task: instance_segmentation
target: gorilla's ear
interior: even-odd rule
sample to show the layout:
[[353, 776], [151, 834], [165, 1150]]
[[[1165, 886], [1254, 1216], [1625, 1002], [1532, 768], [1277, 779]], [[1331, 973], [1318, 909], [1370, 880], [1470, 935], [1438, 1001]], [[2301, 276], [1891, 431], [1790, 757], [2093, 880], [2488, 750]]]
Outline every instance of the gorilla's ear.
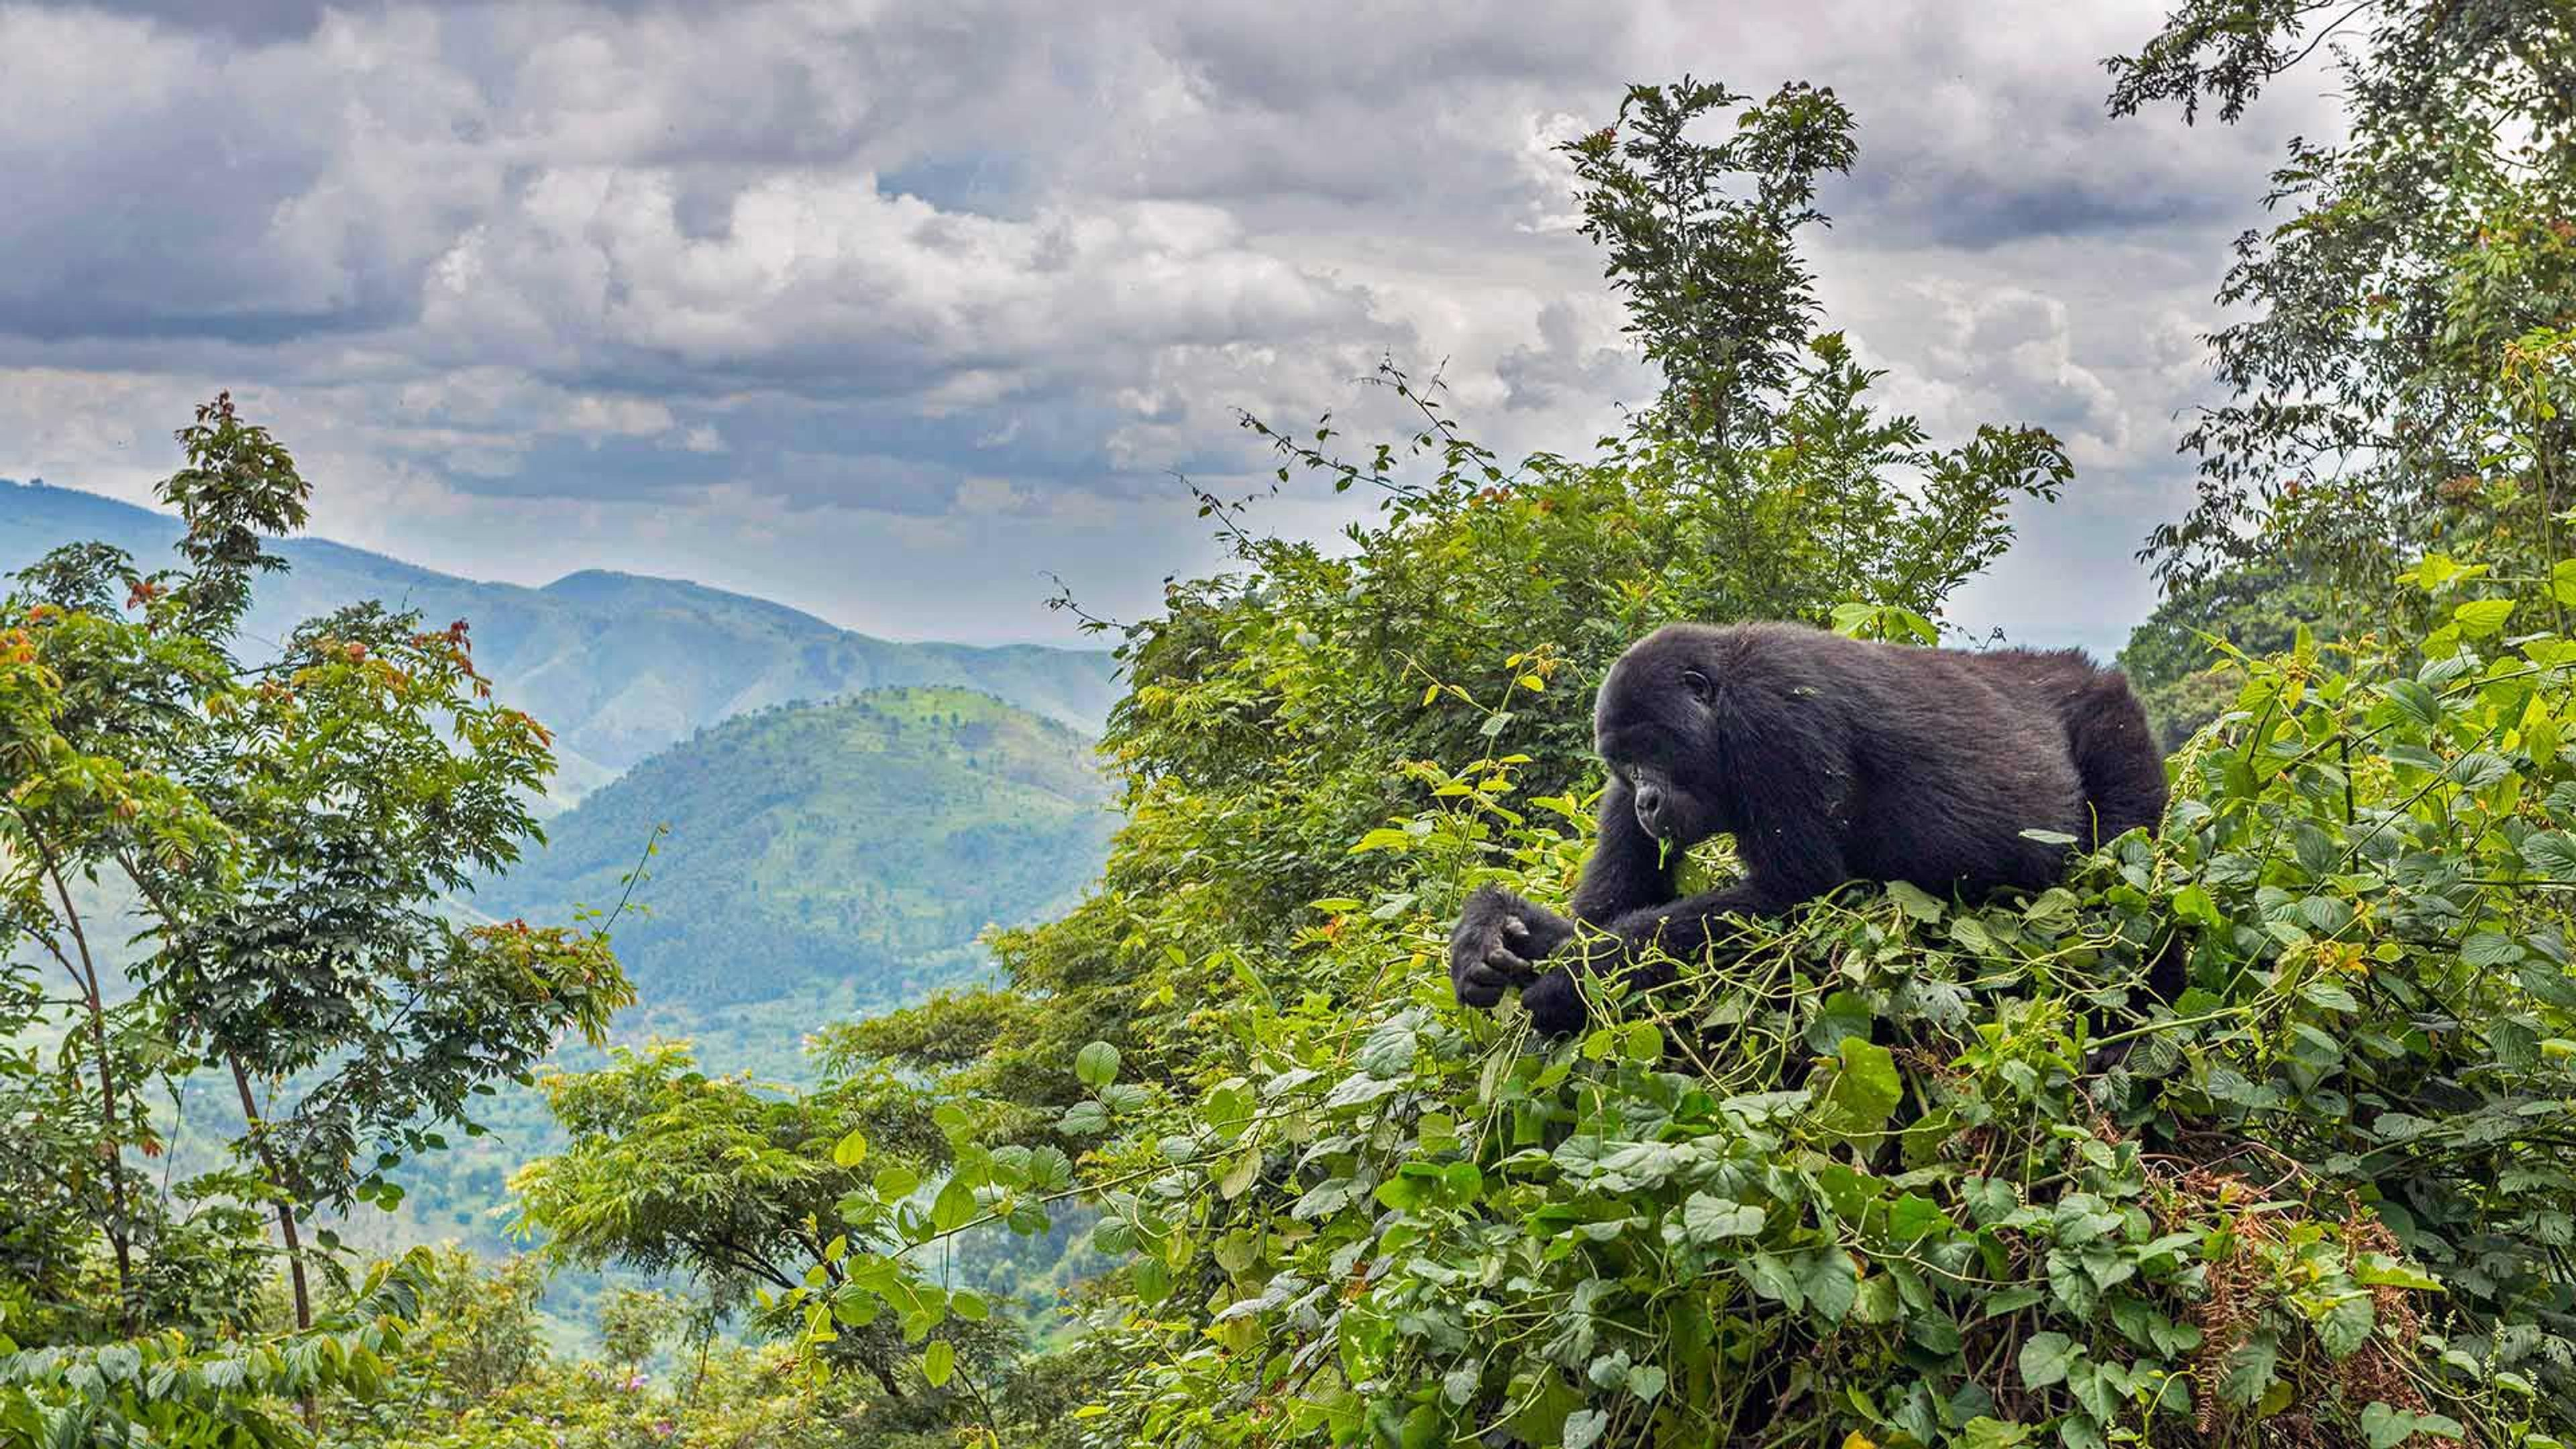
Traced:
[[1683, 670], [1681, 677], [1682, 681], [1693, 697], [1703, 704], [1709, 703], [1713, 700], [1714, 686], [1706, 675], [1696, 670]]

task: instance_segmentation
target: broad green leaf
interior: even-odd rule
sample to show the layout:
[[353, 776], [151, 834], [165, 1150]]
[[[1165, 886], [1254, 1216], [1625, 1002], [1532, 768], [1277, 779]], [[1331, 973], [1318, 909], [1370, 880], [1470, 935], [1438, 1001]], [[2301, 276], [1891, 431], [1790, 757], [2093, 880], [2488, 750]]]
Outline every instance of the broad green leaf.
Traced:
[[1888, 1234], [1899, 1242], [1910, 1242], [1932, 1232], [1955, 1226], [1933, 1201], [1908, 1191], [1888, 1206]]
[[2454, 610], [2453, 619], [2463, 634], [2472, 638], [2483, 638], [2500, 631], [2515, 609], [2514, 601], [2507, 599], [2490, 599], [2465, 602]]
[[934, 1200], [931, 1216], [932, 1226], [940, 1232], [952, 1231], [977, 1217], [978, 1206], [974, 1192], [962, 1179], [951, 1178], [943, 1187]]
[[2416, 1291], [2443, 1292], [2446, 1288], [2439, 1280], [2404, 1263], [2382, 1255], [2371, 1254], [2363, 1256], [2353, 1269], [2352, 1275], [2355, 1281], [2368, 1286], [2393, 1286]]
[[2416, 1432], [2414, 1416], [2400, 1411], [2381, 1401], [2373, 1401], [2364, 1407], [2360, 1415], [2360, 1424], [2370, 1449], [2392, 1449], [2412, 1436]]
[[1784, 1303], [1794, 1312], [1805, 1307], [1805, 1295], [1798, 1276], [1788, 1260], [1774, 1253], [1759, 1252], [1735, 1263], [1736, 1270], [1756, 1293], [1765, 1298]]
[[1980, 1317], [1990, 1317], [2012, 1313], [2045, 1300], [2048, 1295], [2045, 1290], [2034, 1287], [2017, 1287], [2001, 1290], [1984, 1296], [1976, 1305]]
[[1681, 1211], [1684, 1237], [1697, 1246], [1729, 1238], [1759, 1235], [1766, 1219], [1765, 1208], [1742, 1204], [1704, 1192], [1695, 1192], [1685, 1202]]
[[2240, 1408], [2254, 1406], [2274, 1383], [2279, 1349], [2278, 1335], [2267, 1327], [2252, 1333], [2226, 1357], [2219, 1388], [2221, 1399]]
[[2538, 831], [2524, 838], [2519, 853], [2535, 869], [2554, 880], [2576, 880], [2576, 838], [2561, 830]]
[[1653, 1021], [1641, 1021], [1630, 1024], [1624, 1031], [1621, 1039], [1622, 1055], [1631, 1062], [1649, 1066], [1659, 1060], [1663, 1052], [1664, 1040], [1662, 1029]]
[[2461, 959], [2467, 965], [2480, 969], [2511, 964], [2524, 958], [2526, 952], [2522, 945], [2508, 937], [2490, 932], [2480, 932], [2470, 936], [2461, 949]]
[[1859, 1279], [1859, 1266], [1845, 1250], [1836, 1247], [1805, 1255], [1799, 1282], [1809, 1307], [1830, 1322], [1840, 1322], [1849, 1314], [1857, 1298]]
[[2430, 728], [2440, 724], [2442, 717], [2441, 705], [2432, 690], [2416, 680], [2401, 678], [2387, 681], [2382, 687], [2390, 699], [2396, 703], [2405, 716], [2420, 725]]
[[1845, 1037], [1839, 1046], [1840, 1065], [1818, 1108], [1818, 1121], [1829, 1133], [1848, 1139], [1859, 1139], [1879, 1132], [1903, 1098], [1904, 1085], [1890, 1050], [1859, 1037]]
[[1354, 1059], [1356, 1067], [1374, 1077], [1389, 1079], [1402, 1077], [1409, 1072], [1419, 1049], [1419, 1040], [1409, 1013], [1381, 1024], [1365, 1038]]
[[2084, 1355], [2084, 1348], [2065, 1334], [2053, 1330], [2034, 1334], [2024, 1342], [2018, 1357], [2019, 1373], [2025, 1385], [2034, 1389], [2045, 1388], [2064, 1382], [2076, 1361]]
[[2313, 1319], [2319, 1339], [2333, 1358], [2342, 1359], [2359, 1349], [2371, 1334], [2375, 1321], [2372, 1297], [2366, 1292], [2355, 1292], [2340, 1296]]
[[1898, 903], [1904, 914], [1916, 920], [1927, 922], [1938, 920], [1946, 911], [1946, 904], [1913, 884], [1901, 880], [1887, 882], [1887, 894]]
[[1073, 1181], [1072, 1162], [1063, 1151], [1051, 1145], [1038, 1145], [1030, 1149], [1027, 1170], [1027, 1185], [1036, 1191], [1051, 1193], [1070, 1187]]
[[1839, 990], [1827, 995], [1817, 1015], [1808, 1023], [1805, 1034], [1808, 1044], [1821, 1054], [1836, 1054], [1844, 1040], [1856, 1037], [1866, 1039], [1872, 1032], [1874, 1016], [1866, 999], [1855, 992]]
[[1432, 1199], [1437, 1190], [1433, 1180], [1408, 1174], [1399, 1174], [1380, 1183], [1373, 1191], [1374, 1200], [1391, 1210], [1406, 1212]]
[[2512, 763], [2503, 756], [2492, 751], [2479, 750], [2468, 752], [2452, 762], [2444, 772], [2447, 778], [2465, 790], [2474, 791], [2481, 790], [2505, 778], [2512, 773]]
[[1241, 1153], [1218, 1174], [1218, 1186], [1221, 1197], [1230, 1201], [1241, 1196], [1258, 1178], [1262, 1162], [1262, 1154], [1256, 1150]]
[[1093, 1041], [1081, 1049], [1077, 1055], [1075, 1065], [1076, 1076], [1085, 1085], [1096, 1089], [1107, 1086], [1115, 1080], [1120, 1062], [1120, 1054], [1114, 1046], [1102, 1041]]

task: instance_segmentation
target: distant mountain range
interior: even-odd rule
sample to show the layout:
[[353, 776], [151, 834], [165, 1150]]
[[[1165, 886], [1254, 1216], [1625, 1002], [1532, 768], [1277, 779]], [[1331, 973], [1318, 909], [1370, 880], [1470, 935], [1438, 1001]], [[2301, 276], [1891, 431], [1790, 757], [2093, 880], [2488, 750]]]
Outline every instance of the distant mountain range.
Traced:
[[[1116, 696], [1112, 659], [1103, 651], [894, 642], [855, 633], [779, 604], [670, 579], [597, 571], [576, 572], [542, 588], [472, 581], [327, 541], [302, 537], [279, 546], [292, 570], [260, 581], [248, 631], [272, 642], [304, 619], [365, 598], [420, 611], [436, 626], [460, 618], [470, 621], [477, 661], [504, 696], [553, 731], [559, 761], [558, 804], [576, 799], [658, 750], [732, 715], [796, 700], [818, 700], [887, 685], [957, 686], [976, 690], [1094, 734]], [[22, 568], [61, 543], [96, 539], [125, 548], [148, 570], [168, 564], [182, 528], [176, 517], [75, 490], [0, 480], [0, 574]]]

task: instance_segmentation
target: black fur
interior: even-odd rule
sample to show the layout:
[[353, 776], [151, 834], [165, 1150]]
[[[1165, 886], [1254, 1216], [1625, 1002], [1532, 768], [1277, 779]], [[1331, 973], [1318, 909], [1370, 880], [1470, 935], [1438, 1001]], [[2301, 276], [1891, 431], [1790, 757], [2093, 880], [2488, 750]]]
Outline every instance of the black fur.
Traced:
[[[2167, 795], [2162, 762], [2144, 715], [2121, 673], [2096, 667], [2080, 651], [1970, 653], [1857, 641], [1802, 625], [1667, 626], [1634, 645], [1613, 665], [1596, 698], [1596, 745], [1612, 774], [1602, 799], [1598, 842], [1573, 901], [1574, 916], [1611, 937], [1547, 971], [1540, 964], [1578, 937], [1575, 923], [1494, 887], [1472, 896], [1451, 938], [1452, 985], [1461, 1004], [1489, 1008], [1515, 985], [1539, 1029], [1558, 1035], [1581, 1027], [1585, 1012], [1574, 972], [1612, 964], [1651, 943], [1687, 960], [1724, 930], [1719, 917], [1776, 915], [1852, 879], [1904, 880], [1941, 896], [2044, 887], [2062, 875], [2067, 848], [2026, 838], [2025, 829], [2061, 832], [2088, 846], [2160, 821]], [[1747, 874], [1724, 889], [1675, 900], [1674, 872], [1685, 847], [1718, 833], [1732, 833]]]

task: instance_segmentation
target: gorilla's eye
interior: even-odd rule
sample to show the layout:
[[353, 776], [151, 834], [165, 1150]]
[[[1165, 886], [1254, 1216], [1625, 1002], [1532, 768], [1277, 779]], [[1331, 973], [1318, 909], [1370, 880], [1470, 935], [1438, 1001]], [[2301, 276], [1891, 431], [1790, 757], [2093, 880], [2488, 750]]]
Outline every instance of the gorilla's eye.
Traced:
[[1694, 697], [1704, 704], [1712, 700], [1714, 691], [1713, 684], [1707, 676], [1697, 670], [1684, 670], [1681, 676], [1684, 685]]

